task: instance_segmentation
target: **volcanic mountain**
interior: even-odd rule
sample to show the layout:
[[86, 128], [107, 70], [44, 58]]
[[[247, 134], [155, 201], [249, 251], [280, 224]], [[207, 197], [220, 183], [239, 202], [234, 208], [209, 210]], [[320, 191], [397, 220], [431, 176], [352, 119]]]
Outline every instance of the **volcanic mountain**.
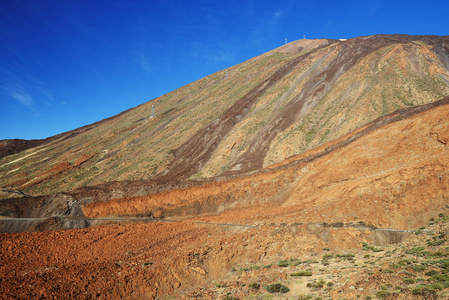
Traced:
[[[193, 299], [238, 299], [242, 297], [262, 299], [270, 290], [259, 291], [255, 284], [279, 283], [293, 290], [284, 297], [316, 292], [314, 285], [331, 273], [336, 286], [318, 295], [335, 298], [383, 295], [410, 300], [413, 296], [436, 297], [449, 286], [446, 282], [449, 253], [445, 247], [449, 202], [449, 36], [376, 35], [345, 40], [302, 40], [291, 43], [193, 83], [106, 120], [29, 145], [23, 142], [5, 142], [6, 155], [0, 159], [1, 184], [5, 191], [0, 202], [1, 232], [56, 230], [51, 232], [28, 232], [0, 234], [0, 291], [7, 297], [35, 298], [44, 297], [155, 299], [159, 297]], [[331, 271], [313, 265], [318, 257], [329, 264], [328, 251], [334, 251], [331, 256], [344, 261], [351, 256], [357, 265], [363, 257], [358, 251], [383, 252], [374, 246], [401, 242], [404, 247], [390, 248], [384, 257], [372, 256], [375, 267], [339, 282], [342, 268], [354, 270], [355, 266], [338, 265]], [[308, 286], [291, 278], [300, 272], [319, 273]], [[380, 287], [401, 266], [400, 281], [394, 281], [401, 290], [391, 291], [391, 286]], [[412, 276], [435, 283], [426, 285], [408, 279], [409, 288], [402, 289], [403, 280]], [[430, 228], [425, 237], [410, 238], [410, 230], [416, 230], [416, 236], [423, 234], [424, 224]], [[24, 192], [21, 198], [13, 198], [6, 191]]]
[[[380, 117], [402, 108], [431, 103], [449, 94], [449, 37], [392, 35], [377, 35], [346, 40], [300, 40], [288, 44], [223, 71], [218, 72], [144, 104], [103, 121], [44, 140], [39, 145], [12, 155], [4, 156], [0, 161], [1, 187], [38, 195], [71, 191], [79, 187], [98, 185], [113, 181], [159, 179], [165, 181], [178, 181], [182, 179], [201, 179], [247, 173], [274, 164], [338, 138]], [[6, 146], [17, 144], [10, 141]], [[7, 192], [0, 197], [8, 197]]]

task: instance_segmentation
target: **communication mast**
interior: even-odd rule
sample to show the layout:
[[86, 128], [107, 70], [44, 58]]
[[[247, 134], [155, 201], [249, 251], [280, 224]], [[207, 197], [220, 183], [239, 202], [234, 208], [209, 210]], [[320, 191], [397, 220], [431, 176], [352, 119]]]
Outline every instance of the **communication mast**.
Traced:
[[151, 107], [152, 109], [151, 114], [149, 118], [150, 119], [154, 117], [155, 113], [155, 106], [157, 103], [157, 101], [155, 100], [153, 100], [153, 103]]

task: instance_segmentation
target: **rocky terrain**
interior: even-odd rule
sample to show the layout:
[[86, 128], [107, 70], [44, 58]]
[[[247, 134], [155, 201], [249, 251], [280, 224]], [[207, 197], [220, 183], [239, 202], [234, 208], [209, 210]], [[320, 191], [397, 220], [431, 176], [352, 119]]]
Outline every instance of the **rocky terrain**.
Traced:
[[[447, 227], [449, 208], [449, 55], [449, 37], [391, 35], [380, 35], [343, 41], [327, 40], [305, 40], [291, 43], [229, 69], [227, 78], [220, 72], [109, 119], [49, 139], [39, 145], [20, 151], [20, 142], [0, 160], [0, 182], [4, 190], [0, 204], [0, 294], [7, 299], [69, 298], [84, 299], [382, 299], [417, 299], [446, 298], [449, 293]], [[154, 102], [159, 113], [153, 118], [148, 117]]]

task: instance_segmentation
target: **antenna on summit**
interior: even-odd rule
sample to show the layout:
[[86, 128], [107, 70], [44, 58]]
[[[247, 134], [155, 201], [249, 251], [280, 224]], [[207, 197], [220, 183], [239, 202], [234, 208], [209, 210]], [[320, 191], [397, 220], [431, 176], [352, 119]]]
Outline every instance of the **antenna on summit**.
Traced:
[[287, 44], [287, 38], [285, 38], [285, 44]]
[[151, 114], [150, 119], [154, 117], [155, 111], [155, 104], [152, 104], [152, 110]]

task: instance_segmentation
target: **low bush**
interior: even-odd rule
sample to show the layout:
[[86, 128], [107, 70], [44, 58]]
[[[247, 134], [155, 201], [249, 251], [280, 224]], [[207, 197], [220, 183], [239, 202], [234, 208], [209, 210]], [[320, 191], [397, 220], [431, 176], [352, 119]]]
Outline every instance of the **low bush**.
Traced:
[[276, 284], [271, 284], [264, 287], [264, 289], [270, 293], [286, 293], [290, 291], [291, 290], [287, 287], [279, 283], [274, 283]]
[[435, 270], [431, 270], [431, 271], [425, 273], [426, 276], [433, 276], [438, 274], [439, 273]]
[[416, 281], [412, 278], [405, 278], [404, 281], [404, 283], [409, 284], [414, 284], [415, 282]]
[[362, 250], [368, 251], [379, 252], [383, 251], [385, 250], [381, 248], [377, 248], [365, 242], [361, 242], [362, 246]]
[[299, 272], [295, 272], [290, 275], [292, 276], [312, 276], [312, 272], [310, 271], [297, 271]]
[[277, 265], [280, 267], [287, 267], [289, 266], [289, 262], [286, 260], [283, 260], [279, 261]]
[[324, 280], [320, 280], [312, 283], [307, 283], [307, 287], [316, 289], [320, 289], [324, 287], [325, 283], [325, 281]]
[[443, 287], [442, 285], [437, 283], [432, 283], [434, 284], [426, 285], [420, 285], [411, 290], [413, 295], [419, 295], [428, 298], [433, 298], [437, 296], [437, 291], [443, 289]]
[[376, 297], [380, 299], [386, 298], [392, 295], [391, 294], [390, 292], [385, 290], [380, 290], [382, 291], [377, 291], [376, 293]]
[[252, 289], [259, 289], [260, 288], [260, 284], [258, 283], [252, 283], [248, 286]]
[[416, 265], [411, 267], [414, 271], [418, 272], [422, 272], [426, 270], [428, 268], [424, 265]]

